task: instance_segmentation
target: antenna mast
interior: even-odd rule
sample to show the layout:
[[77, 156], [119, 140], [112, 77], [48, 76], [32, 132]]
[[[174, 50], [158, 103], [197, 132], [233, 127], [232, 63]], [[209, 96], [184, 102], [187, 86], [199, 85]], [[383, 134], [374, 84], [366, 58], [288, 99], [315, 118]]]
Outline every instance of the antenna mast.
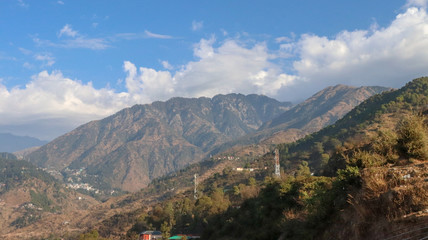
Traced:
[[279, 155], [279, 150], [277, 149], [275, 149], [275, 158], [274, 156], [275, 164], [275, 176], [278, 178], [280, 178], [280, 170]]

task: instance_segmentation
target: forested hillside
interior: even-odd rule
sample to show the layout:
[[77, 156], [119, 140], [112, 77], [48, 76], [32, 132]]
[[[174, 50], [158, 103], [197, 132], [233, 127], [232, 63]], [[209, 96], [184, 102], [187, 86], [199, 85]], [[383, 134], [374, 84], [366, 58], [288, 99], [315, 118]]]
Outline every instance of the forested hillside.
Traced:
[[[73, 220], [67, 214], [74, 211], [85, 211], [98, 202], [90, 197], [76, 192], [67, 188], [50, 174], [41, 169], [37, 168], [27, 161], [19, 160], [10, 156], [6, 159], [0, 157], [0, 238], [5, 239], [19, 239], [32, 237], [37, 238], [46, 235], [47, 232], [59, 234], [58, 230], [48, 229], [48, 223], [52, 217], [63, 218], [59, 216], [66, 216], [63, 221], [72, 222]], [[44, 228], [36, 227], [33, 224], [39, 224], [44, 225]], [[70, 233], [74, 231], [67, 226], [64, 226]]]

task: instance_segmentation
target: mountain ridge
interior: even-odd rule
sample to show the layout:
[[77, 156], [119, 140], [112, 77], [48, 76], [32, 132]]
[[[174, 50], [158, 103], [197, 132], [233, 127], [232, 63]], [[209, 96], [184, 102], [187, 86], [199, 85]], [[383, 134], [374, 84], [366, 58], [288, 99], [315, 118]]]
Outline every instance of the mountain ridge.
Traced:
[[[298, 122], [309, 129], [296, 129], [296, 140], [333, 122], [332, 116], [337, 118], [342, 116], [363, 100], [376, 93], [387, 89], [380, 87], [362, 87], [358, 88], [341, 85], [324, 89], [303, 103], [290, 108], [291, 103], [281, 103], [266, 96], [252, 94], [248, 95], [238, 94], [217, 95], [212, 98], [186, 98], [176, 97], [164, 102], [158, 101], [151, 104], [137, 105], [122, 110], [101, 120], [89, 122], [58, 138], [28, 155], [26, 159], [39, 166], [59, 170], [68, 178], [66, 173], [82, 169], [87, 182], [104, 190], [108, 188], [135, 191], [144, 187], [153, 179], [181, 169], [190, 164], [200, 161], [209, 155], [219, 153], [221, 149], [228, 148], [235, 139], [258, 143], [259, 140], [268, 138], [277, 132], [284, 131], [283, 124], [258, 131], [267, 122], [288, 112], [295, 116]], [[323, 107], [317, 112], [325, 115], [318, 116], [314, 112], [317, 104]], [[324, 117], [324, 120], [316, 124], [310, 122], [319, 117]], [[269, 147], [264, 147], [260, 154], [264, 154]]]
[[[384, 87], [372, 86], [354, 87], [341, 84], [328, 87], [316, 93], [303, 102], [294, 106], [275, 118], [263, 124], [257, 131], [235, 141], [229, 142], [215, 149], [210, 153], [216, 154], [231, 148], [228, 152], [233, 152], [237, 155], [240, 150], [232, 150], [234, 148], [243, 149], [239, 146], [243, 145], [258, 144], [261, 149], [269, 149], [269, 145], [280, 143], [296, 141], [306, 135], [317, 131], [335, 122], [342, 117], [356, 106], [371, 96], [390, 89]], [[266, 151], [259, 153], [262, 154], [266, 153]]]
[[85, 168], [86, 173], [93, 176], [103, 176], [96, 181], [107, 183], [114, 187], [134, 191], [139, 189], [149, 183], [151, 179], [179, 169], [204, 157], [206, 151], [213, 146], [227, 141], [255, 130], [267, 119], [279, 114], [289, 107], [291, 103], [281, 103], [265, 96], [257, 95], [227, 94], [229, 95], [218, 95], [210, 99], [206, 98], [189, 99], [183, 98], [173, 98], [165, 102], [155, 102], [151, 104], [139, 105], [124, 109], [109, 117], [83, 125], [68, 133], [58, 138], [27, 156], [27, 160], [43, 167], [51, 167], [59, 170]]

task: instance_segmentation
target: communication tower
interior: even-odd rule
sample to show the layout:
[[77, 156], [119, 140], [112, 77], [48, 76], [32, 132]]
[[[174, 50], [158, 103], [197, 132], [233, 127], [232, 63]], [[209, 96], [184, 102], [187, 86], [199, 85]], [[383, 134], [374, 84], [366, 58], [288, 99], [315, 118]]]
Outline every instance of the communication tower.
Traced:
[[275, 176], [278, 178], [280, 178], [280, 170], [279, 155], [279, 150], [277, 149], [275, 149], [275, 158], [274, 156], [275, 162]]
[[196, 200], [198, 198], [197, 195], [197, 175], [195, 172], [194, 177], [194, 199]]

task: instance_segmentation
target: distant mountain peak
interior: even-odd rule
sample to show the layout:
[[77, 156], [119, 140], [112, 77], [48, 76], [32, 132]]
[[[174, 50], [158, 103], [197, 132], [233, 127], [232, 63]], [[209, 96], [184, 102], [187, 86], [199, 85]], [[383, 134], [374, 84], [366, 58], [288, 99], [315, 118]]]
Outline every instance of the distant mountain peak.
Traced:
[[36, 147], [41, 146], [47, 143], [47, 141], [43, 141], [39, 139], [33, 137], [25, 136], [17, 136], [10, 133], [0, 133], [0, 152], [7, 152], [11, 153], [22, 150], [27, 149], [32, 147]]
[[[318, 92], [303, 102], [297, 105], [270, 121], [264, 124], [261, 128], [262, 129], [278, 127], [287, 128], [297, 128], [299, 129], [307, 127], [315, 129], [320, 129], [325, 126], [333, 123], [360, 103], [372, 95], [388, 90], [389, 88], [374, 86], [355, 87], [339, 84], [339, 85], [328, 87]], [[306, 125], [316, 118], [320, 118], [319, 126], [310, 126]], [[328, 113], [329, 117], [321, 117], [321, 116]]]

